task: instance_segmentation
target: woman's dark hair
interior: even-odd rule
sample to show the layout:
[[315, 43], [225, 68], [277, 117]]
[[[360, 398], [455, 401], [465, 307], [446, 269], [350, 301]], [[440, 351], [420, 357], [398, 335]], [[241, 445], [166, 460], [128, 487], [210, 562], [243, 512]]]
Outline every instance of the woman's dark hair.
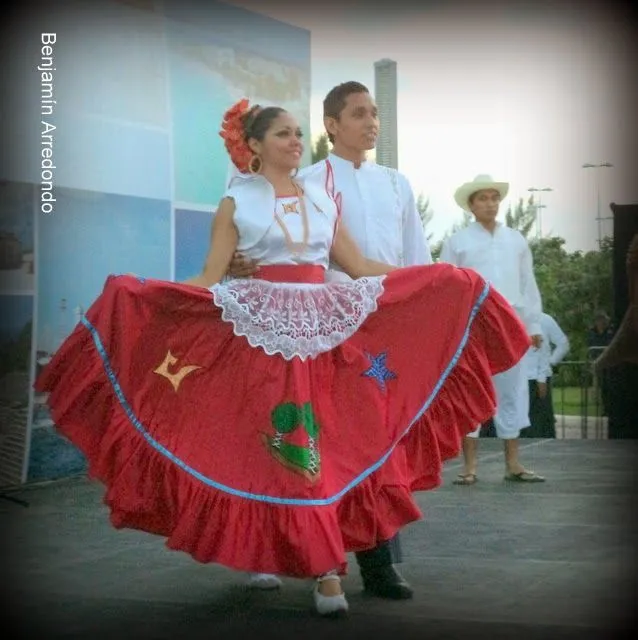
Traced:
[[247, 143], [249, 139], [253, 138], [260, 142], [263, 140], [273, 121], [287, 110], [280, 107], [268, 107], [262, 108], [258, 105], [254, 105], [242, 118], [242, 123], [244, 131], [244, 139]]

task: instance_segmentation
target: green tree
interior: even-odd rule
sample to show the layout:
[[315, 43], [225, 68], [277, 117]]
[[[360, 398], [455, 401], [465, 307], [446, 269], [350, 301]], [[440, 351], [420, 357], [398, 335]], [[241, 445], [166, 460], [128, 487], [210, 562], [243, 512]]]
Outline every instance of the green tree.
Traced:
[[533, 196], [529, 196], [526, 204], [521, 197], [514, 209], [509, 205], [505, 215], [505, 222], [506, 226], [516, 229], [527, 239], [536, 221], [537, 213], [538, 209], [534, 202]]
[[313, 145], [311, 156], [313, 164], [328, 157], [330, 151], [328, 135], [326, 133], [322, 133], [316, 141], [314, 147]]
[[429, 198], [426, 198], [423, 193], [420, 193], [416, 201], [416, 208], [419, 214], [422, 223], [423, 229], [426, 234], [427, 239], [429, 242], [434, 234], [427, 234], [427, 227], [432, 220], [434, 214], [430, 206]]
[[600, 250], [584, 252], [578, 251], [568, 253], [565, 248], [565, 239], [557, 237], [546, 237], [529, 242], [533, 256], [535, 274], [543, 302], [543, 309], [556, 320], [570, 340], [570, 351], [569, 358], [573, 360], [585, 360], [587, 351], [586, 336], [596, 311], [600, 309], [610, 312], [612, 308], [612, 266], [613, 242], [611, 238], [604, 238]]

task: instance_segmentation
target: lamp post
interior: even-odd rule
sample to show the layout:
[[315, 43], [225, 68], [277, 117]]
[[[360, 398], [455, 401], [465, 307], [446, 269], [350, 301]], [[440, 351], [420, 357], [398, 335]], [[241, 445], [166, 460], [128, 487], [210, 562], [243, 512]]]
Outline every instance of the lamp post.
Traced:
[[604, 168], [612, 168], [613, 164], [606, 162], [602, 162], [598, 163], [584, 163], [581, 168], [588, 169], [595, 169], [596, 181], [596, 197], [597, 201], [596, 208], [596, 217], [598, 233], [598, 246], [600, 251], [602, 243], [602, 224], [600, 196], [600, 186], [599, 169]]
[[535, 208], [536, 208], [537, 220], [537, 238], [540, 239], [542, 235], [542, 214], [541, 209], [547, 207], [541, 203], [541, 198], [540, 194], [543, 192], [550, 192], [554, 190], [548, 187], [538, 188], [533, 187], [528, 189], [529, 192], [535, 193], [539, 193], [538, 199], [538, 203]]
[[542, 209], [547, 208], [547, 205], [541, 204], [540, 203], [535, 206], [537, 218], [537, 240], [540, 240], [542, 236], [542, 227], [541, 229], [542, 221]]

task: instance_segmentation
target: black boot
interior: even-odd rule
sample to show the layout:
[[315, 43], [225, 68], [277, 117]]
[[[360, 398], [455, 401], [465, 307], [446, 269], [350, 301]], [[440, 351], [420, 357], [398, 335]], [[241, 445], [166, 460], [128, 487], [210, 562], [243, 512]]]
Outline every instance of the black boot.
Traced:
[[393, 565], [392, 550], [393, 545], [398, 550], [398, 539], [395, 544], [390, 541], [379, 544], [376, 548], [355, 554], [359, 566], [365, 593], [381, 598], [399, 600], [412, 598], [413, 590], [407, 582], [400, 574]]

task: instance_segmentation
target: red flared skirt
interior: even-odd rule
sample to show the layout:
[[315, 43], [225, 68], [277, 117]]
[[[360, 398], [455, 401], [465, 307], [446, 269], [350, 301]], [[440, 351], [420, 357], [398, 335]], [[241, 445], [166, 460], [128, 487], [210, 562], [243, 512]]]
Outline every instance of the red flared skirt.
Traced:
[[[36, 389], [47, 394], [55, 426], [87, 456], [90, 476], [104, 482], [112, 525], [163, 535], [169, 548], [189, 553], [199, 562], [216, 562], [235, 569], [301, 577], [318, 575], [333, 569], [346, 570], [346, 552], [371, 548], [422, 516], [411, 493], [440, 486], [443, 461], [459, 455], [463, 437], [495, 412], [492, 376], [515, 365], [530, 346], [528, 335], [511, 306], [475, 272], [439, 264], [398, 270], [350, 294], [346, 284], [291, 284], [242, 300], [229, 284], [212, 291], [175, 283], [124, 276], [109, 276], [103, 291], [36, 381]], [[297, 308], [284, 302], [298, 293], [312, 289], [315, 308], [303, 298]], [[269, 318], [292, 318], [293, 332], [269, 322]], [[347, 302], [356, 299], [362, 303], [348, 309]], [[339, 296], [327, 295], [341, 285]], [[261, 325], [247, 327], [256, 317]], [[259, 288], [261, 280], [246, 285]]]

